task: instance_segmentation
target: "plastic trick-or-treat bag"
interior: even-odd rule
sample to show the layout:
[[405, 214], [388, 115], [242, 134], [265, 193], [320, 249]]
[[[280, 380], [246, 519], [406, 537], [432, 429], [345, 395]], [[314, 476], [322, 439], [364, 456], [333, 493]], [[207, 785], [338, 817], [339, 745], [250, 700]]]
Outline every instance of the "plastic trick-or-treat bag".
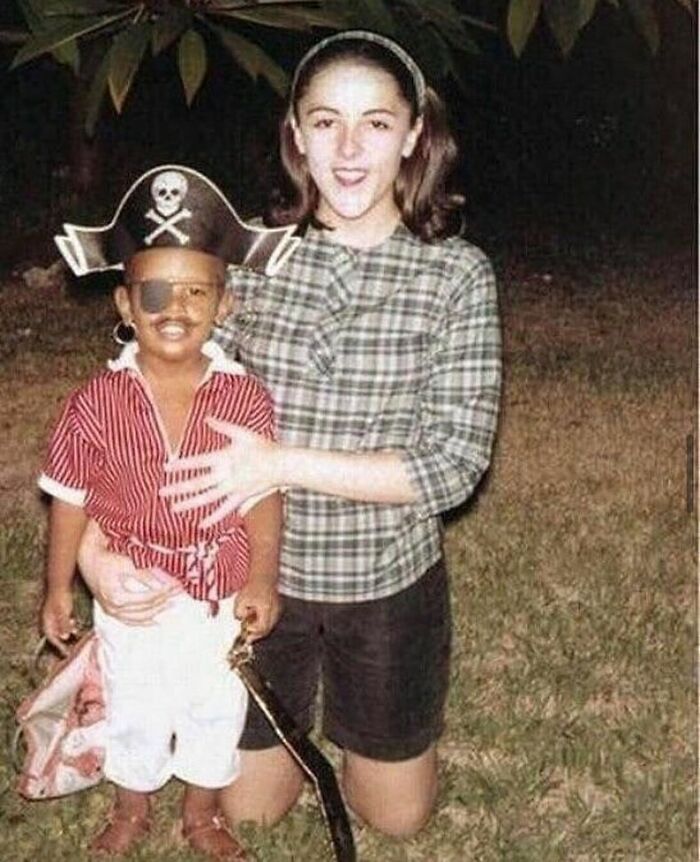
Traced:
[[18, 791], [27, 799], [43, 799], [61, 796], [93, 786], [102, 780], [106, 738], [105, 703], [101, 673], [97, 657], [97, 637], [91, 631], [77, 643], [67, 658], [59, 662], [46, 681], [21, 703], [17, 711], [18, 737], [24, 737], [26, 754], [20, 768]]

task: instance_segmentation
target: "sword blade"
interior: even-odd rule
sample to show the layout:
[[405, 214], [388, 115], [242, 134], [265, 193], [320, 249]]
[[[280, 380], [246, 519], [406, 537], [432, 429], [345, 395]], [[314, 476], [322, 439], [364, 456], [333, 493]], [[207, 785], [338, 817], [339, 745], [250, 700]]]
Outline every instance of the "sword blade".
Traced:
[[232, 662], [232, 667], [242, 680], [253, 699], [267, 718], [278, 737], [313, 785], [323, 813], [327, 830], [337, 862], [356, 862], [357, 857], [351, 826], [332, 765], [322, 753], [299, 728], [287, 712], [268, 683], [249, 661]]

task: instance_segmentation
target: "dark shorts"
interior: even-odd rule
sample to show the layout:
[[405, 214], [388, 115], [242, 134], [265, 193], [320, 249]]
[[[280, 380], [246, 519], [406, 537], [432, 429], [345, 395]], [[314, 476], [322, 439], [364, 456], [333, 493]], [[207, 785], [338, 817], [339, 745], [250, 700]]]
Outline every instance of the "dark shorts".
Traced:
[[[417, 582], [397, 594], [378, 600], [344, 604], [307, 601], [284, 596], [282, 617], [272, 633], [255, 647], [257, 665], [291, 715], [305, 732], [312, 728], [318, 687], [321, 681], [323, 706], [322, 729], [326, 737], [345, 749], [376, 760], [397, 761], [417, 756], [439, 737], [443, 727], [443, 709], [448, 686], [451, 622], [446, 569], [442, 560], [429, 569]], [[240, 748], [256, 751], [279, 744], [279, 740], [259, 708], [251, 701]]]

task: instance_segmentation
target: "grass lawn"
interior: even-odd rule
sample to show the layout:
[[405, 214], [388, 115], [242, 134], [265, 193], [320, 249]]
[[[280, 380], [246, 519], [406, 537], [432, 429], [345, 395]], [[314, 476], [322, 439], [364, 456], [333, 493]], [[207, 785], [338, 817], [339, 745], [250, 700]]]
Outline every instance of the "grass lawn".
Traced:
[[[616, 257], [581, 253], [575, 260], [505, 260], [500, 263], [507, 377], [500, 434], [491, 472], [476, 500], [450, 518], [446, 534], [456, 629], [446, 731], [441, 743], [441, 790], [437, 812], [429, 825], [414, 841], [390, 842], [357, 825], [356, 836], [362, 862], [590, 862], [695, 860], [695, 727], [696, 514], [687, 508], [686, 438], [695, 431], [696, 308], [691, 255], [650, 256], [631, 250]], [[35, 625], [43, 558], [44, 512], [33, 486], [49, 424], [65, 394], [110, 354], [109, 332], [114, 319], [108, 299], [35, 287], [30, 290], [10, 278], [0, 288], [3, 341], [0, 345], [0, 394], [3, 446], [0, 455], [0, 620], [0, 740], [5, 754], [0, 765], [0, 858], [9, 862], [78, 862], [89, 857], [86, 844], [110, 807], [107, 787], [60, 801], [29, 804], [16, 796], [8, 756], [14, 707], [31, 686], [27, 664], [37, 637]], [[246, 829], [245, 838], [260, 862], [328, 860], [319, 812], [308, 793], [293, 814], [273, 831]], [[159, 797], [154, 835], [129, 859], [159, 862], [192, 859], [171, 833], [181, 789], [172, 783]]]

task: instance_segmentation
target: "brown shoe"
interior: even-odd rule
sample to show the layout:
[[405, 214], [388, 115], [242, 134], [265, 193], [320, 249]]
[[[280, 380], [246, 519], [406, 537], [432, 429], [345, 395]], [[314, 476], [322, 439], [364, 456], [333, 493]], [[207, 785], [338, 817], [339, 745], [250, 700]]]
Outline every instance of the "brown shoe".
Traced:
[[149, 816], [139, 815], [126, 815], [115, 808], [109, 817], [107, 825], [92, 842], [90, 846], [92, 852], [101, 855], [118, 856], [125, 855], [144, 839], [150, 830], [151, 820]]
[[182, 836], [193, 850], [211, 859], [220, 860], [229, 860], [229, 862], [253, 862], [245, 850], [233, 836], [220, 816], [214, 815], [209, 819], [200, 823], [195, 823], [190, 826], [182, 828]]

